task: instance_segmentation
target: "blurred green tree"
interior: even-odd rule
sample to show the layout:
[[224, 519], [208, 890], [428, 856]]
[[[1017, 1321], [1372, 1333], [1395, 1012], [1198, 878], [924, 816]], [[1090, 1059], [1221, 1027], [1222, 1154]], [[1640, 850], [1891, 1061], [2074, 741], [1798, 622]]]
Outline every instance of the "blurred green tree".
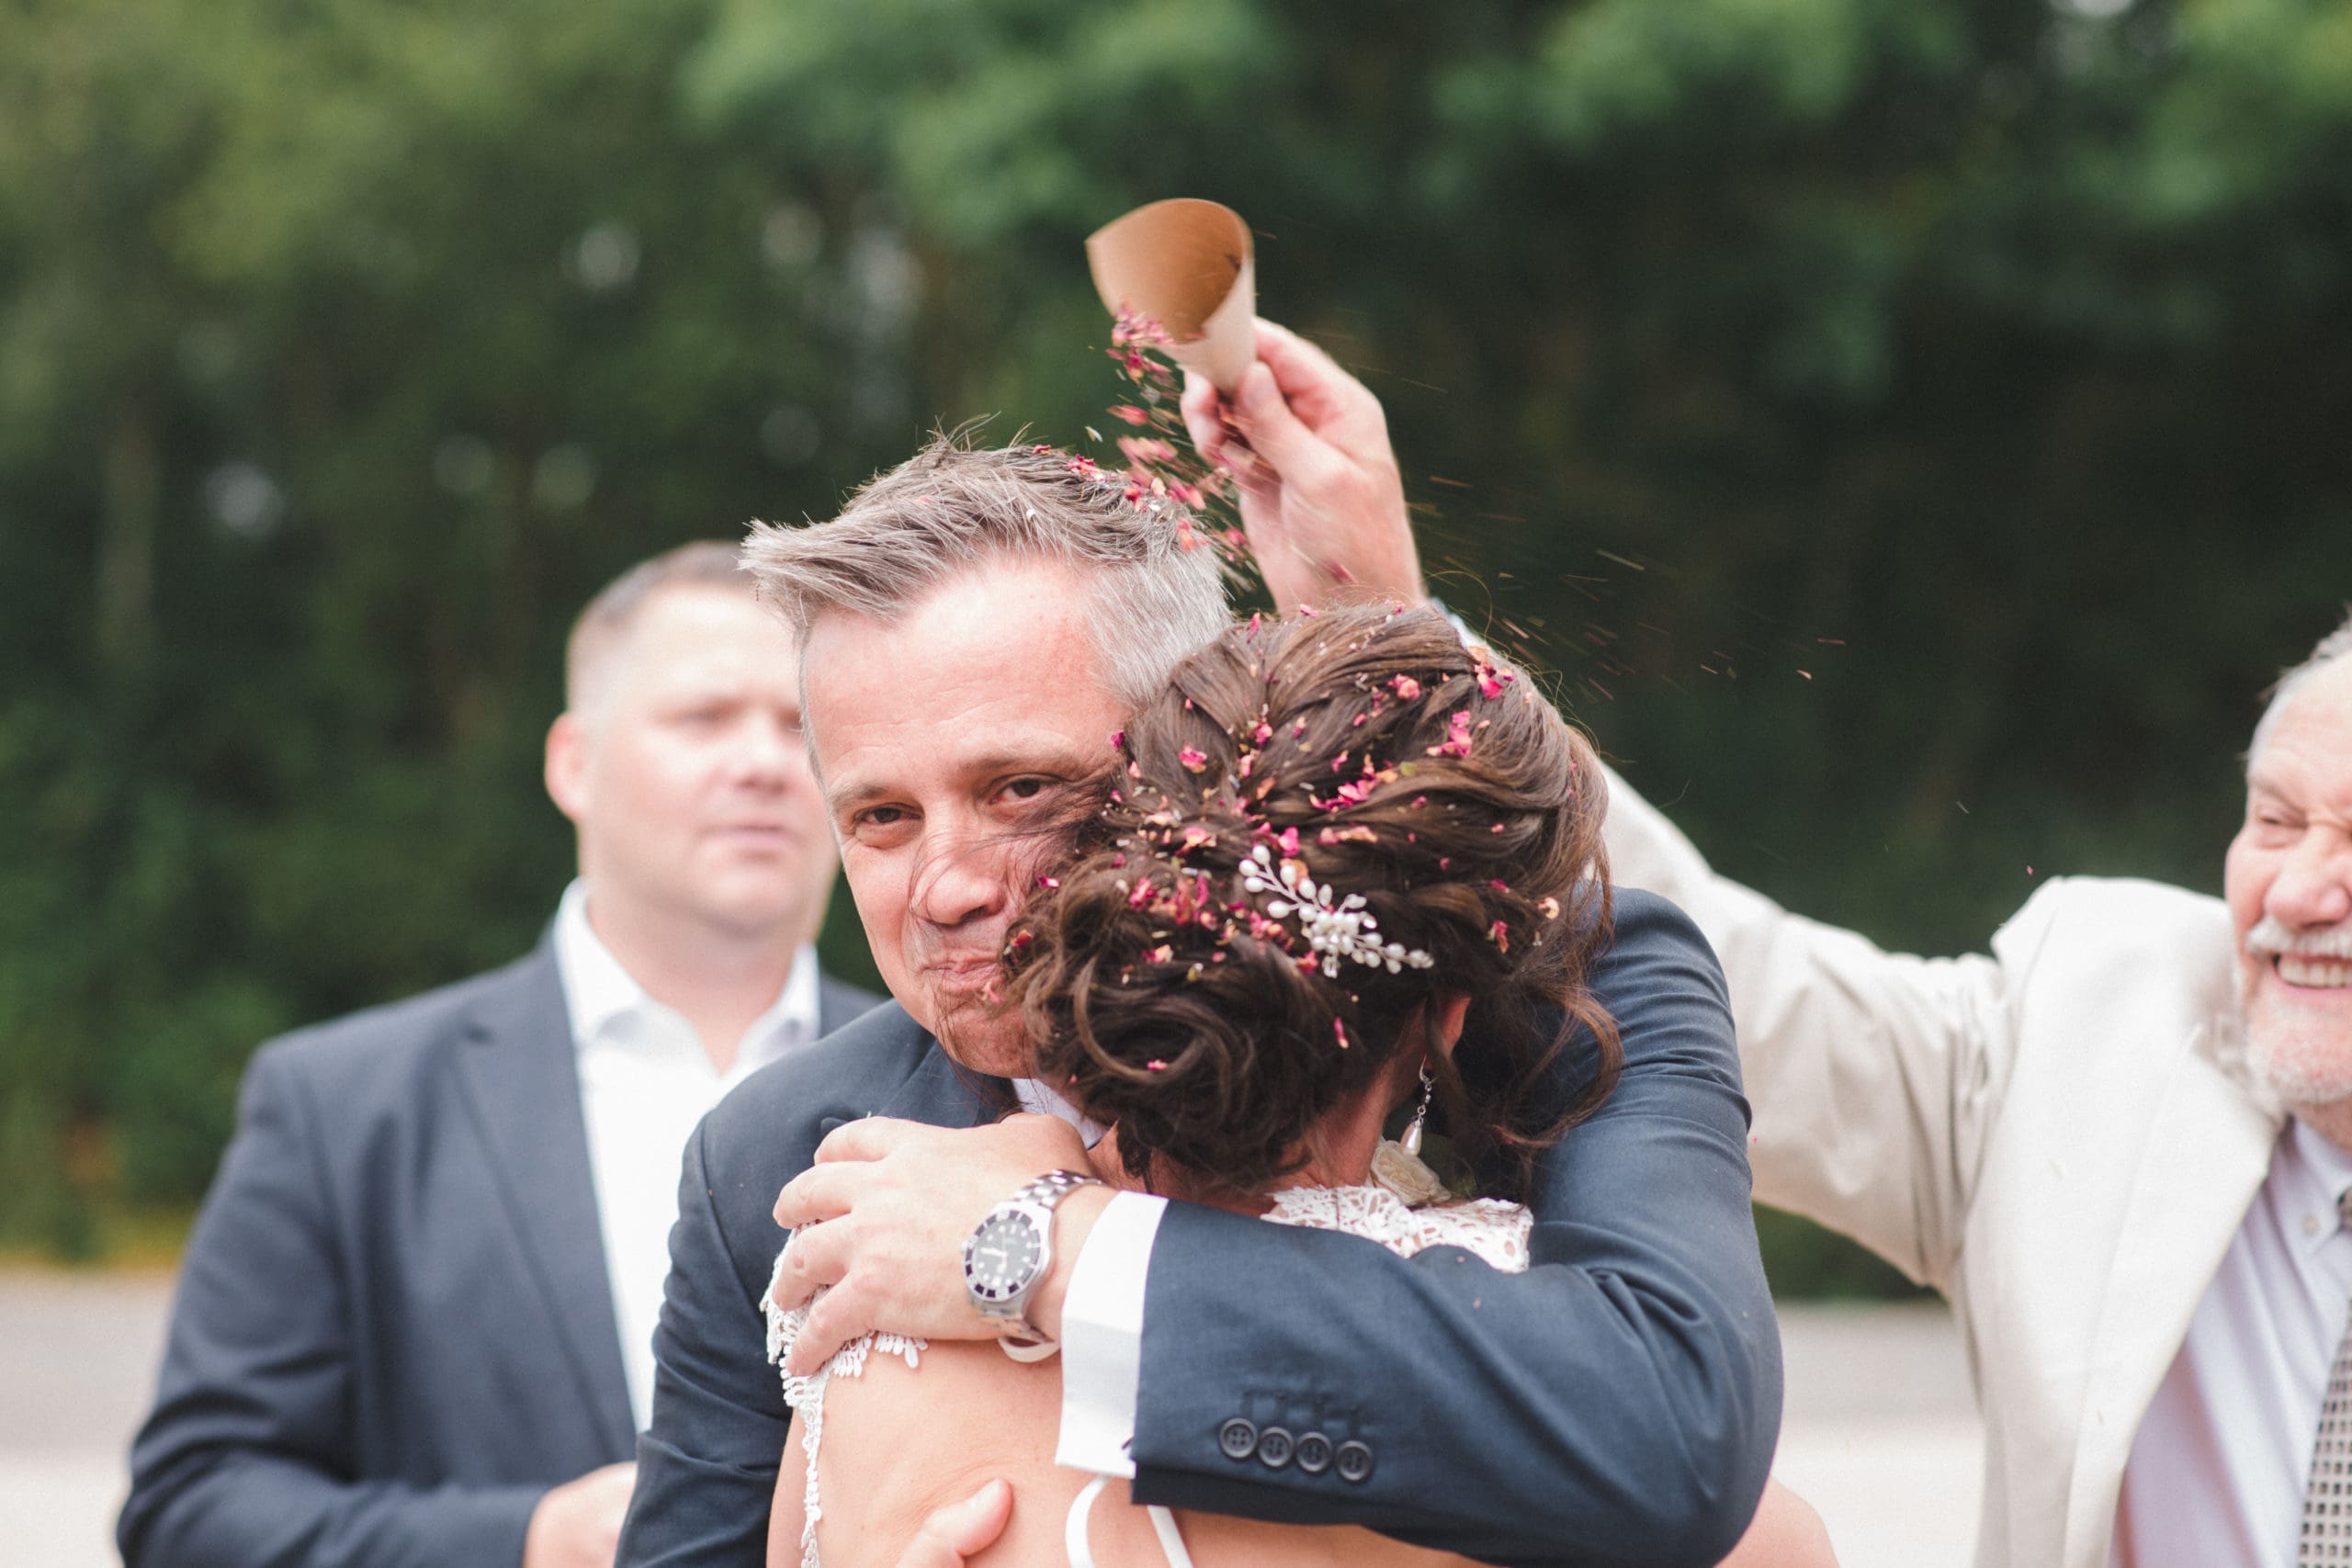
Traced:
[[684, 537], [731, 535], [750, 514], [819, 510], [909, 439], [902, 347], [912, 298], [903, 276], [876, 282], [873, 250], [904, 245], [866, 197], [799, 160], [737, 156], [676, 112], [676, 73], [705, 23], [695, 5], [544, 4], [491, 14], [463, 6], [203, 6], [79, 0], [32, 7], [0, 54], [0, 1167], [13, 1180], [0, 1224], [85, 1239], [92, 1197], [187, 1201], [209, 1179], [244, 1055], [268, 1032], [461, 975], [527, 946], [564, 872], [568, 833], [535, 784], [538, 739], [558, 704], [560, 638], [571, 612], [621, 566]]
[[[1327, 343], [1386, 400], [1441, 590], [1555, 672], [1557, 691], [1727, 869], [1799, 907], [1907, 947], [1973, 947], [2047, 874], [2117, 872], [2214, 887], [2256, 693], [2352, 595], [2352, 11], [2312, 0], [1470, 0], [1437, 8], [1265, 0], [579, 0], [501, 6], [35, 0], [0, 49], [0, 1228], [86, 1245], [94, 1202], [187, 1200], [209, 1173], [243, 1057], [266, 1031], [456, 976], [519, 950], [548, 911], [569, 846], [535, 779], [565, 619], [604, 577], [650, 550], [761, 515], [818, 513], [932, 422], [994, 412], [1069, 441], [1113, 395], [1077, 241], [1133, 202], [1179, 193], [1228, 200], [1259, 226], [1264, 309]], [[1781, 1284], [1883, 1282], [1779, 1242]]]

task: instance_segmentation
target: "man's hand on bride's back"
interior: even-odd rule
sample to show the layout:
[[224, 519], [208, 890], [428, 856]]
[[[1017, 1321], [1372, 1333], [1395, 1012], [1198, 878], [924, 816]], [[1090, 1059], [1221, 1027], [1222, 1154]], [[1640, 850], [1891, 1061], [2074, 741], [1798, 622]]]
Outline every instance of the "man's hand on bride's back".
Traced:
[[[895, 1119], [869, 1118], [844, 1124], [823, 1140], [809, 1168], [785, 1187], [774, 1209], [777, 1224], [793, 1232], [775, 1292], [780, 1306], [801, 1306], [821, 1287], [832, 1287], [815, 1305], [786, 1363], [792, 1375], [813, 1373], [841, 1347], [871, 1329], [942, 1340], [997, 1337], [1000, 1331], [974, 1310], [965, 1291], [961, 1244], [989, 1211], [1039, 1174], [1059, 1168], [1087, 1170], [1086, 1149], [1075, 1129], [1053, 1116], [1018, 1115], [989, 1126], [953, 1131]], [[1089, 1187], [1065, 1200], [1055, 1212], [1053, 1270], [1031, 1300], [1030, 1321], [1049, 1337], [1058, 1337], [1060, 1303], [1070, 1269], [1108, 1195]]]
[[1244, 525], [1260, 568], [1280, 612], [1349, 601], [1390, 599], [1417, 604], [1424, 595], [1406, 503], [1381, 405], [1374, 394], [1317, 346], [1272, 322], [1255, 322], [1257, 356], [1227, 399], [1199, 376], [1188, 377], [1181, 409], [1196, 447], [1208, 461], [1225, 463], [1236, 478]]

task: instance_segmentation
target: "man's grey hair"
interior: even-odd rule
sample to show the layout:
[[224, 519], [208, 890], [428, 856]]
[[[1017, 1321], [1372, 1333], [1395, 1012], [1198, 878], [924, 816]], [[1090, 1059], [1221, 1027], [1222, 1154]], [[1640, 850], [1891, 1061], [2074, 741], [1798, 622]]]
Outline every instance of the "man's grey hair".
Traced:
[[2352, 654], [2352, 607], [2348, 607], [2346, 621], [2319, 640], [2308, 659], [2284, 672], [2272, 690], [2269, 701], [2256, 728], [2247, 756], [2249, 764], [2263, 751], [2289, 699], [2318, 673], [2339, 660]]
[[598, 592], [580, 612], [568, 636], [565, 667], [567, 705], [582, 708], [610, 650], [623, 639], [649, 601], [663, 591], [684, 588], [752, 594], [754, 587], [744, 574], [738, 547], [723, 541], [689, 542], [636, 564]]
[[1062, 561], [1084, 570], [1095, 585], [1088, 623], [1102, 676], [1114, 695], [1132, 708], [1162, 692], [1178, 664], [1231, 624], [1219, 552], [1172, 502], [1142, 511], [1126, 498], [1126, 481], [1048, 446], [976, 449], [944, 433], [914, 457], [872, 480], [830, 522], [795, 526], [755, 523], [741, 555], [763, 598], [785, 617], [804, 647], [812, 625], [829, 611], [844, 611], [888, 622], [962, 571], [1004, 558]]

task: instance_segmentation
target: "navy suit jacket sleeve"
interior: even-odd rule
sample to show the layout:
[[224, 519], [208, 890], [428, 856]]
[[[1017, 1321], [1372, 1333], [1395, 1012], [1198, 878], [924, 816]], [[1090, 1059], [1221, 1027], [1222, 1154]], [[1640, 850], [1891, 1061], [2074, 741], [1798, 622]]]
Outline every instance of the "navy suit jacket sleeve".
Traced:
[[[1498, 1562], [1713, 1564], [1743, 1534], [1766, 1482], [1780, 1419], [1779, 1341], [1748, 1208], [1747, 1121], [1723, 974], [1695, 925], [1662, 898], [1621, 890], [1613, 944], [1593, 981], [1623, 1035], [1624, 1073], [1607, 1102], [1547, 1154], [1539, 1179], [1529, 1270], [1506, 1275], [1452, 1247], [1403, 1259], [1356, 1237], [1275, 1226], [1191, 1204], [1170, 1203], [1157, 1235], [1148, 1281], [1135, 1453], [1137, 1499], [1286, 1521], [1365, 1523], [1409, 1540]], [[1227, 1457], [1219, 1434], [1235, 1418], [1369, 1449], [1370, 1473], [1350, 1481], [1338, 1464], [1270, 1466], [1264, 1454]]]
[[326, 1213], [331, 1182], [302, 1082], [276, 1051], [263, 1051], [246, 1076], [237, 1134], [187, 1247], [154, 1411], [133, 1446], [133, 1489], [120, 1518], [118, 1540], [129, 1568], [514, 1568], [542, 1486], [427, 1487], [356, 1481], [347, 1413], [354, 1367], [348, 1277]]

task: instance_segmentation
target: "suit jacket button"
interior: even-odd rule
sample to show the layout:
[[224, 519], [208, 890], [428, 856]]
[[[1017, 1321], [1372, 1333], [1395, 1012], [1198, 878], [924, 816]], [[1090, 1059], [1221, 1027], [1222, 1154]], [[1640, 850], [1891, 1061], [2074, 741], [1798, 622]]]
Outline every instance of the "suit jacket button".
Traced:
[[1218, 1441], [1221, 1451], [1229, 1459], [1238, 1461], [1249, 1460], [1258, 1450], [1261, 1437], [1257, 1428], [1250, 1420], [1237, 1417], [1227, 1422], [1219, 1429]]
[[1294, 1456], [1299, 1470], [1309, 1474], [1320, 1474], [1330, 1466], [1333, 1456], [1333, 1448], [1327, 1436], [1321, 1432], [1310, 1430], [1297, 1438]]
[[1374, 1469], [1374, 1455], [1372, 1450], [1363, 1442], [1351, 1440], [1339, 1446], [1334, 1455], [1337, 1471], [1342, 1479], [1352, 1483], [1360, 1483], [1368, 1479]]
[[1293, 1457], [1295, 1443], [1291, 1433], [1279, 1426], [1269, 1426], [1261, 1430], [1258, 1438], [1257, 1457], [1269, 1469], [1282, 1469]]

